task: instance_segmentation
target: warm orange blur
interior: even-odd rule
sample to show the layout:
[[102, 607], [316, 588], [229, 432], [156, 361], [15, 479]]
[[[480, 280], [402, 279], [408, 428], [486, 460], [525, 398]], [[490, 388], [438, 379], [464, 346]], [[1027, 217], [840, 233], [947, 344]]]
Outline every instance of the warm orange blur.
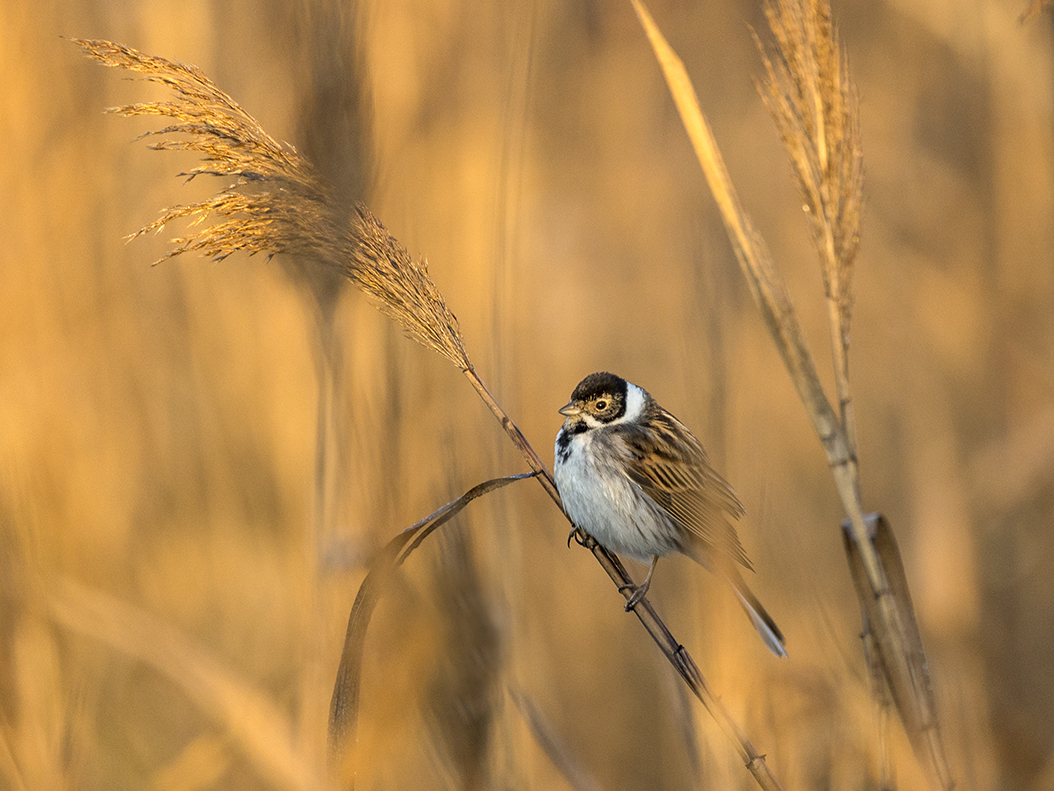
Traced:
[[[106, 106], [165, 97], [160, 90], [89, 62], [65, 37], [106, 38], [200, 67], [277, 137], [326, 162], [349, 195], [362, 188], [363, 160], [348, 164], [346, 116], [327, 139], [325, 101], [350, 89], [325, 54], [352, 41], [352, 12], [329, 0], [134, 4], [18, 1], [0, 4], [0, 195], [0, 649], [0, 789], [311, 788], [325, 763], [325, 718], [349, 609], [368, 558], [392, 535], [483, 479], [526, 469], [494, 419], [450, 363], [407, 339], [352, 288], [306, 281], [281, 258], [178, 259], [150, 268], [179, 228], [126, 245], [122, 240], [171, 204], [201, 199], [219, 184], [174, 178], [195, 159], [129, 141], [157, 124], [102, 115]], [[652, 52], [628, 2], [458, 2], [454, 0], [372, 0], [358, 20], [373, 112], [367, 202], [399, 240], [428, 261], [484, 380], [547, 462], [568, 394], [585, 373], [608, 369], [645, 387], [698, 434], [748, 510], [739, 532], [758, 572], [751, 584], [786, 634], [790, 659], [772, 658], [724, 587], [684, 557], [660, 563], [650, 596], [788, 790], [876, 788], [882, 743], [858, 639], [860, 619], [842, 548], [840, 508], [823, 454], [742, 279]], [[1018, 24], [1026, 0], [895, 2], [834, 5], [861, 97], [867, 196], [856, 279], [851, 359], [865, 505], [886, 514], [898, 536], [926, 646], [953, 772], [962, 789], [1054, 789], [1054, 235], [1054, 67], [1049, 14]], [[589, 553], [565, 546], [567, 524], [534, 482], [522, 483], [478, 504], [415, 554], [370, 627], [358, 749], [357, 788], [569, 788], [513, 700], [526, 700], [602, 789], [755, 788], [704, 709], [692, 702]], [[748, 28], [765, 29], [759, 2], [652, 2], [654, 18], [686, 63], [743, 200], [786, 278], [828, 384], [829, 350], [820, 274], [788, 163], [751, 79], [762, 71]], [[886, 731], [898, 788], [928, 787], [896, 719]], [[321, 420], [327, 455], [316, 454], [320, 392], [331, 398]]]

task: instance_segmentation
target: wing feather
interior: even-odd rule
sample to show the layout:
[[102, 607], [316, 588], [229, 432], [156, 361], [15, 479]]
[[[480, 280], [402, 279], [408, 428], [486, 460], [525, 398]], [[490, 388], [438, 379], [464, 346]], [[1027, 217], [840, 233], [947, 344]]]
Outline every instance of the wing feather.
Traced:
[[611, 427], [625, 443], [627, 454], [626, 474], [680, 526], [706, 549], [716, 549], [748, 568], [753, 569], [730, 519], [738, 519], [745, 512], [733, 489], [709, 464], [703, 447], [690, 431], [669, 413], [654, 404], [655, 411], [642, 423], [626, 423]]

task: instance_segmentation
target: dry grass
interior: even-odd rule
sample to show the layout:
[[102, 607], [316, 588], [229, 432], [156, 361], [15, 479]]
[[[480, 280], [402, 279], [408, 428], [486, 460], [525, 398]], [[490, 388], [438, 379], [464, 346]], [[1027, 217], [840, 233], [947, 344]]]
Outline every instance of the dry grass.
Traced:
[[[292, 5], [222, 2], [113, 9], [93, 2], [3, 6], [3, 193], [0, 316], [0, 786], [15, 788], [259, 788], [285, 785], [280, 769], [254, 761], [228, 729], [157, 665], [55, 623], [46, 604], [68, 579], [165, 627], [285, 718], [297, 764], [313, 773], [350, 604], [370, 556], [397, 530], [478, 482], [523, 463], [462, 381], [347, 288], [334, 297], [332, 330], [345, 346], [333, 359], [332, 437], [348, 461], [317, 556], [309, 551], [318, 390], [314, 312], [275, 263], [231, 255], [220, 267], [187, 255], [150, 268], [166, 251], [161, 238], [119, 239], [154, 219], [157, 207], [202, 201], [200, 178], [185, 188], [172, 174], [197, 165], [191, 152], [151, 153], [128, 141], [152, 119], [107, 119], [98, 108], [150, 99], [151, 88], [86, 65], [60, 34], [114, 39], [198, 65], [276, 137], [310, 151], [300, 134], [305, 48], [288, 46]], [[882, 746], [859, 653], [859, 612], [835, 526], [843, 515], [810, 424], [735, 269], [727, 239], [639, 25], [628, 6], [463, 4], [452, 0], [371, 3], [362, 41], [375, 112], [376, 176], [369, 205], [410, 252], [425, 251], [480, 371], [504, 371], [487, 382], [545, 461], [569, 389], [590, 369], [611, 368], [648, 387], [702, 437], [748, 509], [741, 534], [758, 570], [758, 591], [789, 636], [790, 661], [771, 661], [725, 595], [691, 564], [674, 561], [652, 599], [788, 789], [929, 786], [895, 718]], [[1049, 414], [1052, 395], [1054, 196], [1049, 29], [1008, 7], [845, 4], [834, 8], [859, 88], [868, 180], [863, 241], [853, 275], [852, 360], [863, 503], [880, 505], [896, 531], [933, 677], [951, 768], [961, 788], [1046, 789], [1052, 776], [1050, 534]], [[458, 518], [491, 636], [451, 629], [459, 609], [446, 605], [441, 544], [421, 546], [374, 615], [364, 661], [358, 789], [459, 787], [456, 761], [482, 754], [483, 787], [570, 788], [538, 741], [554, 738], [602, 789], [753, 786], [735, 754], [705, 714], [689, 751], [672, 676], [585, 553], [565, 549], [566, 526], [537, 487], [525, 485], [474, 505]], [[766, 25], [759, 3], [654, 4], [655, 19], [684, 60], [741, 196], [777, 261], [828, 393], [837, 393], [821, 354], [830, 325], [807, 212], [750, 77], [765, 74], [748, 29]], [[489, 709], [436, 711], [471, 673], [457, 667], [492, 636]], [[529, 725], [502, 691], [512, 688], [531, 703]], [[302, 659], [313, 641], [322, 660], [315, 684]], [[317, 622], [304, 623], [317, 587]], [[883, 748], [894, 774], [879, 776]]]

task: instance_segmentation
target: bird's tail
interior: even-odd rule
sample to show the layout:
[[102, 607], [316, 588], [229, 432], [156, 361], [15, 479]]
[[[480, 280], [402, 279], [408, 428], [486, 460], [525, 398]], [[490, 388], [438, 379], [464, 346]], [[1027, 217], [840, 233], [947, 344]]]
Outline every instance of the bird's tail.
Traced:
[[727, 575], [737, 597], [758, 632], [766, 645], [777, 657], [786, 657], [785, 641], [782, 633], [765, 609], [751, 591], [737, 571]]

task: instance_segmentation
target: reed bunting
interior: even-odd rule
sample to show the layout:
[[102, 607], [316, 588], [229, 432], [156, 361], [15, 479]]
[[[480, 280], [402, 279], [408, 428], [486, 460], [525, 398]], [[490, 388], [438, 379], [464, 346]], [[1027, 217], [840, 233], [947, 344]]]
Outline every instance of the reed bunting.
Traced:
[[744, 510], [730, 485], [708, 464], [705, 450], [693, 434], [643, 389], [611, 373], [593, 373], [577, 385], [568, 404], [558, 411], [566, 417], [555, 443], [555, 481], [570, 521], [608, 550], [651, 563], [646, 577], [629, 598], [625, 609], [632, 609], [647, 593], [658, 559], [679, 551], [727, 580], [768, 648], [778, 656], [786, 656], [782, 633], [745, 583], [736, 564], [753, 570], [730, 520], [743, 516]]

